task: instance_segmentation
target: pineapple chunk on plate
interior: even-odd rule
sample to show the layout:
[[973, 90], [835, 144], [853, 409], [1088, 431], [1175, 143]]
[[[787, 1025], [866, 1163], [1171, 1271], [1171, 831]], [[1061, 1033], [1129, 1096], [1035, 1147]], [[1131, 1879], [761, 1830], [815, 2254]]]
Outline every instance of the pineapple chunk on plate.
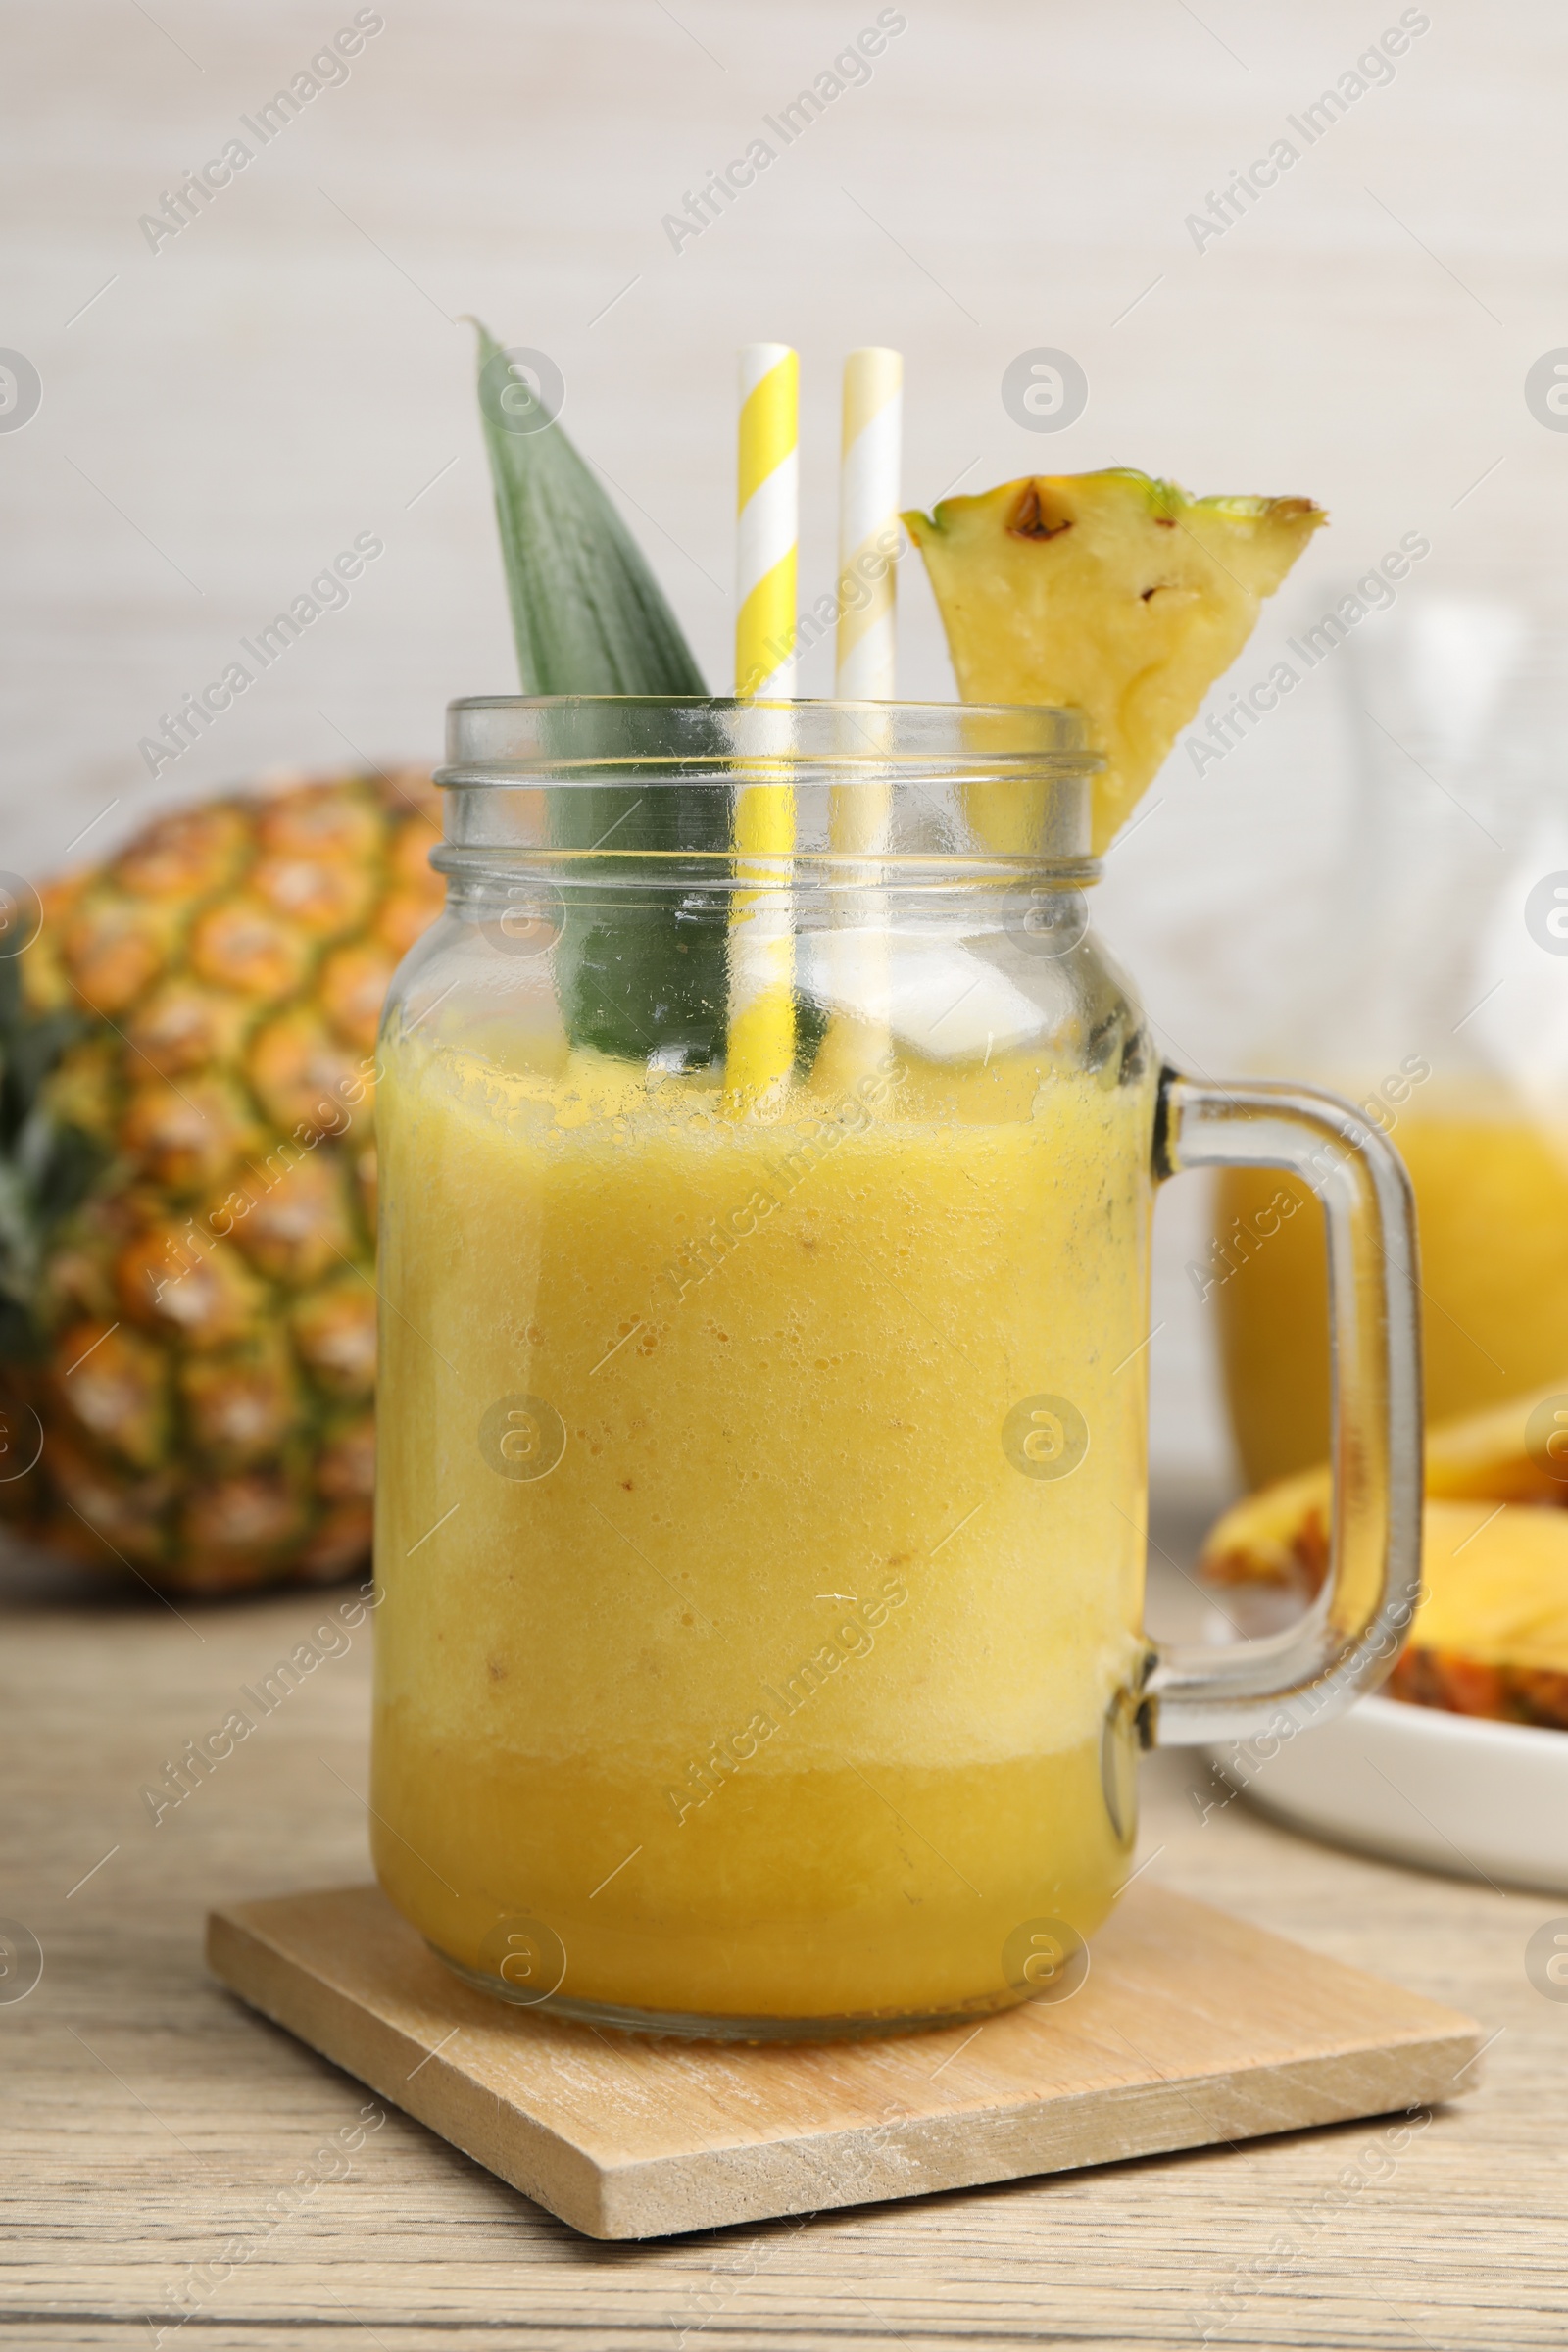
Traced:
[[[1542, 1436], [1562, 1390], [1558, 1387], [1438, 1425], [1428, 1434], [1424, 1529], [1425, 1596], [1389, 1685], [1391, 1696], [1454, 1712], [1568, 1729], [1568, 1479], [1556, 1474]], [[1267, 1487], [1227, 1511], [1209, 1533], [1200, 1566], [1210, 1583], [1261, 1594], [1311, 1596], [1327, 1572], [1331, 1486], [1326, 1465]]]
[[1424, 1590], [1411, 1635], [1390, 1680], [1391, 1696], [1458, 1713], [1568, 1729], [1568, 1514], [1529, 1505], [1428, 1501], [1424, 1517]]
[[[1425, 1491], [1429, 1501], [1480, 1500], [1568, 1509], [1568, 1459], [1552, 1468], [1543, 1426], [1559, 1400], [1568, 1396], [1568, 1386], [1561, 1382], [1492, 1408], [1433, 1425], [1426, 1437]], [[1326, 1573], [1331, 1481], [1327, 1464], [1273, 1483], [1229, 1508], [1209, 1531], [1200, 1565], [1201, 1573], [1215, 1583], [1279, 1587], [1316, 1593]]]
[[[1209, 1749], [1215, 1780], [1197, 1798], [1204, 1817], [1236, 1791], [1289, 1825], [1342, 1843], [1446, 1872], [1568, 1892], [1568, 1514], [1559, 1507], [1474, 1495], [1426, 1501], [1423, 1599], [1384, 1695], [1365, 1697], [1346, 1714], [1296, 1734]], [[1287, 1593], [1297, 1606], [1321, 1579], [1326, 1551], [1327, 1473], [1284, 1481], [1227, 1514], [1212, 1535], [1204, 1563], [1231, 1604], [1242, 1595], [1277, 1612]], [[1470, 1439], [1438, 1447], [1432, 1449], [1455, 1478], [1475, 1474]], [[1499, 1484], [1520, 1467], [1505, 1451]]]

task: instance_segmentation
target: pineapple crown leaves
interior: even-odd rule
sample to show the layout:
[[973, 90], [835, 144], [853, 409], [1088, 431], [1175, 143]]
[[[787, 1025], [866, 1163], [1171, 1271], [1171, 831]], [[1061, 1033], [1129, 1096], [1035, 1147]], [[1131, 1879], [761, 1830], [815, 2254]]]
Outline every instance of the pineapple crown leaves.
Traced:
[[523, 692], [532, 695], [706, 695], [706, 684], [678, 622], [629, 531], [589, 466], [482, 323], [473, 320], [478, 336], [478, 390]]
[[31, 1312], [41, 1264], [51, 1234], [88, 1196], [106, 1158], [103, 1147], [77, 1128], [56, 1120], [47, 1106], [47, 1080], [64, 1053], [88, 1027], [80, 1015], [68, 1009], [33, 1014], [26, 1006], [16, 958], [0, 958], [0, 1359], [25, 1358], [36, 1352], [37, 1337]]

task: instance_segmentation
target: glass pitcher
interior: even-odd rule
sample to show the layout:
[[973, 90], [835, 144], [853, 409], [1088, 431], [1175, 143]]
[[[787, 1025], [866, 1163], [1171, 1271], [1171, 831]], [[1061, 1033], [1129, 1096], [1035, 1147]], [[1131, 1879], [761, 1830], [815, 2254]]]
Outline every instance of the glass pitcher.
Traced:
[[[1138, 1005], [1088, 931], [1090, 755], [1075, 715], [1047, 710], [601, 699], [464, 701], [451, 711], [443, 917], [404, 961], [385, 1011], [377, 1101], [382, 1191], [373, 1852], [385, 1891], [460, 1975], [501, 1996], [605, 2025], [751, 2041], [904, 2030], [1073, 1988], [1129, 1869], [1139, 1745], [1213, 1740], [1312, 1719], [1375, 1678], [1417, 1578], [1419, 1394], [1407, 1191], [1395, 1154], [1331, 1098], [1277, 1085], [1200, 1086], [1155, 1066]], [[1178, 1168], [1239, 1161], [1309, 1172], [1329, 1207], [1340, 1424], [1334, 1576], [1309, 1619], [1236, 1651], [1159, 1651], [1143, 1633], [1149, 1244], [1153, 1188]]]
[[[1321, 978], [1274, 1027], [1264, 1055], [1341, 1090], [1400, 1152], [1412, 1180], [1421, 1234], [1426, 1406], [1435, 1421], [1492, 1406], [1568, 1377], [1568, 824], [1560, 773], [1564, 699], [1560, 652], [1523, 610], [1489, 598], [1429, 595], [1368, 616], [1344, 656], [1356, 753], [1353, 799], [1322, 933]], [[1220, 1179], [1212, 1250], [1190, 1269], [1197, 1290], [1216, 1307], [1232, 1430], [1250, 1486], [1320, 1462], [1327, 1452], [1330, 1374], [1323, 1335], [1324, 1245], [1309, 1188], [1237, 1169]]]

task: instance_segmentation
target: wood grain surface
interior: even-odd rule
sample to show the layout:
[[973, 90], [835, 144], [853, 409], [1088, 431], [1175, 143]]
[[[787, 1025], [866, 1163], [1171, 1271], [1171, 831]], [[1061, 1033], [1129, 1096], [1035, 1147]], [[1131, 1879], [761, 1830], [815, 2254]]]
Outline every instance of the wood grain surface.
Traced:
[[44, 1975], [27, 1998], [1, 2005], [0, 2344], [93, 2348], [176, 2342], [196, 2352], [301, 2352], [337, 2342], [412, 2352], [474, 2352], [497, 2343], [579, 2352], [954, 2346], [1310, 2347], [1557, 2347], [1567, 2328], [1568, 2006], [1544, 1999], [1525, 1977], [1524, 1945], [1559, 1900], [1403, 1871], [1297, 1840], [1223, 1798], [1199, 1760], [1162, 1754], [1146, 1766], [1145, 1881], [1185, 1891], [1477, 2016], [1491, 2041], [1476, 2091], [1393, 2145], [1388, 2122], [1355, 2124], [935, 2197], [630, 2246], [591, 2243], [240, 2004], [205, 1972], [201, 1923], [212, 1905], [367, 1877], [364, 1799], [369, 1649], [361, 1631], [156, 1829], [139, 1791], [338, 1603], [338, 1594], [281, 1596], [181, 1615], [147, 1597], [106, 1603], [69, 1579], [14, 1580], [3, 1646], [4, 1911], [37, 1936]]
[[636, 2239], [1019, 2179], [1140, 2156], [1446, 2103], [1473, 2088], [1481, 2037], [1471, 2019], [1144, 1881], [1093, 1937], [1087, 1972], [1066, 1995], [919, 2035], [773, 2048], [647, 2042], [508, 2007], [459, 1982], [372, 1885], [232, 1904], [211, 1915], [206, 1948], [213, 1973], [261, 2012], [591, 2237]]

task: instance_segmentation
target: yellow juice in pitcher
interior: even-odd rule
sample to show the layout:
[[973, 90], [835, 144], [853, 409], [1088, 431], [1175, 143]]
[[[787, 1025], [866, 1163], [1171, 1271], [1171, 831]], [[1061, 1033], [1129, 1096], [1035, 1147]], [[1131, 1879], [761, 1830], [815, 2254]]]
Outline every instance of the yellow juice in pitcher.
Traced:
[[1049, 1920], [1094, 1929], [1123, 1881], [1133, 1827], [1130, 1694], [1141, 1673], [1152, 1079], [1112, 1083], [1015, 1052], [955, 1074], [900, 1049], [836, 1098], [799, 1085], [770, 1123], [727, 1114], [715, 1078], [668, 1077], [577, 1049], [555, 1077], [510, 1075], [463, 1050], [391, 1036], [378, 1109], [383, 1173], [380, 1575], [373, 1798], [375, 1867], [397, 1906], [456, 1964], [515, 1990], [655, 2014], [786, 2020], [982, 2012], [1036, 1987], [1004, 1955]]
[[[1568, 1374], [1568, 1125], [1550, 1128], [1523, 1112], [1516, 1097], [1434, 1083], [1397, 1112], [1391, 1136], [1409, 1171], [1416, 1199], [1420, 1249], [1428, 1422], [1485, 1407]], [[1329, 1406], [1325, 1260], [1320, 1210], [1302, 1187], [1270, 1170], [1229, 1170], [1218, 1179], [1216, 1232], [1223, 1254], [1211, 1266], [1231, 1424], [1247, 1482], [1253, 1487], [1327, 1458]], [[1295, 1206], [1291, 1214], [1269, 1207], [1280, 1194]]]

